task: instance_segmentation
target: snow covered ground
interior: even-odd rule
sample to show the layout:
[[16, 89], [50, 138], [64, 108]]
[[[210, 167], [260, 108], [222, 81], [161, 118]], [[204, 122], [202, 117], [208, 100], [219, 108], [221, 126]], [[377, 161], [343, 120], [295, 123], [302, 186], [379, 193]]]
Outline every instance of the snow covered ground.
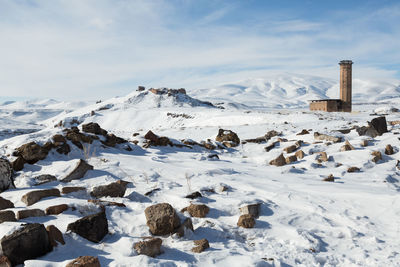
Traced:
[[[34, 189], [60, 188], [65, 185], [57, 181], [33, 187], [33, 177], [43, 174], [51, 174], [60, 179], [65, 176], [78, 159], [85, 157], [94, 168], [82, 179], [71, 182], [68, 186], [84, 186], [90, 193], [91, 188], [121, 179], [131, 182], [124, 198], [104, 198], [124, 203], [126, 207], [106, 207], [110, 233], [97, 245], [67, 230], [67, 225], [87, 214], [93, 213], [99, 208], [88, 203], [89, 193], [78, 193], [42, 200], [29, 207], [44, 209], [50, 206], [64, 203], [74, 207], [59, 215], [27, 218], [17, 222], [5, 222], [0, 225], [0, 236], [12, 232], [22, 222], [37, 222], [56, 225], [63, 233], [66, 243], [45, 256], [24, 262], [26, 266], [62, 266], [81, 255], [98, 256], [102, 266], [351, 266], [398, 266], [400, 262], [400, 173], [396, 165], [400, 159], [399, 144], [400, 125], [388, 126], [389, 132], [370, 140], [366, 148], [359, 145], [366, 136], [359, 136], [354, 129], [347, 134], [339, 133], [338, 129], [350, 129], [354, 126], [363, 126], [378, 115], [370, 115], [376, 112], [385, 113], [387, 121], [399, 120], [399, 113], [391, 111], [399, 99], [397, 85], [376, 86], [388, 93], [386, 98], [372, 97], [366, 93], [364, 98], [359, 97], [357, 101], [371, 104], [353, 105], [353, 113], [328, 113], [307, 111], [306, 100], [336, 96], [337, 86], [334, 82], [308, 77], [295, 78], [282, 78], [282, 83], [251, 80], [207, 90], [188, 90], [188, 97], [174, 97], [143, 92], [132, 92], [129, 96], [115, 98], [96, 104], [46, 115], [25, 115], [21, 123], [32, 124], [36, 132], [0, 139], [0, 152], [11, 160], [13, 149], [32, 140], [44, 145], [54, 134], [62, 133], [62, 128], [53, 126], [61, 121], [68, 127], [95, 121], [106, 130], [130, 141], [138, 140], [132, 151], [122, 150], [122, 145], [115, 148], [106, 148], [95, 142], [84, 152], [71, 144], [72, 152], [67, 156], [61, 155], [53, 150], [46, 159], [32, 165], [26, 164], [24, 169], [16, 174], [15, 183], [17, 188], [4, 191], [1, 196], [14, 202], [16, 211], [27, 207], [21, 200], [22, 195]], [[178, 212], [192, 202], [206, 204], [211, 210], [205, 218], [192, 218], [195, 231], [180, 238], [175, 235], [162, 237], [163, 254], [153, 258], [136, 254], [133, 244], [150, 235], [143, 209], [153, 204], [169, 202], [182, 217], [190, 215]], [[209, 139], [214, 140], [220, 128], [235, 131], [241, 140], [263, 136], [273, 129], [282, 133], [263, 144], [248, 143], [232, 148], [209, 150], [196, 145], [192, 148], [164, 147], [143, 148], [144, 136], [148, 130], [175, 140], [191, 139], [197, 142]], [[269, 161], [277, 157], [284, 149], [298, 140], [306, 142], [300, 149], [307, 155], [299, 161], [280, 167], [269, 165]], [[238, 228], [239, 207], [251, 203], [261, 203], [261, 212], [254, 229]], [[315, 142], [313, 132], [339, 136], [353, 144], [355, 150], [340, 152], [343, 143]], [[1, 128], [25, 128], [17, 124], [17, 116], [11, 107], [0, 106], [0, 119], [6, 122]], [[207, 238], [211, 247], [200, 254], [191, 252], [193, 240]], [[317, 163], [316, 152], [327, 152], [330, 161]], [[382, 151], [383, 159], [377, 163], [372, 162], [371, 151]], [[189, 192], [200, 191], [204, 197], [194, 200], [184, 198]], [[264, 148], [279, 138], [287, 139], [268, 152]], [[396, 153], [388, 156], [383, 153], [387, 144], [392, 144]], [[220, 108], [200, 103], [197, 99], [218, 103]], [[347, 169], [354, 166], [360, 168], [360, 172], [348, 173]], [[335, 182], [321, 181], [331, 174], [335, 177]], [[156, 188], [161, 189], [148, 197], [144, 193]], [[308, 129], [310, 134], [296, 135], [304, 129]], [[209, 158], [209, 154], [217, 154], [219, 159]], [[14, 109], [25, 110], [19, 103]], [[221, 191], [222, 186], [229, 187], [228, 191]]]

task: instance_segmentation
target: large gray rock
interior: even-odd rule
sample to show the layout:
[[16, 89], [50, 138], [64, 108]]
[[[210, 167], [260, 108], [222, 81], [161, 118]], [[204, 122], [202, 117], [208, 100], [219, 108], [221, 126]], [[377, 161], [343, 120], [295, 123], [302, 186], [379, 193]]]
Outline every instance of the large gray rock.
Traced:
[[173, 233], [175, 229], [180, 226], [180, 222], [179, 218], [174, 209], [170, 204], [166, 203], [161, 203], [154, 205], [150, 206], [145, 209], [145, 215], [147, 220], [147, 224], [150, 230], [153, 235], [165, 235]]
[[1, 158], [0, 159], [0, 192], [2, 192], [10, 188], [13, 184], [12, 176], [13, 174], [13, 170], [11, 164], [7, 159]]
[[128, 182], [127, 182], [120, 180], [115, 182], [114, 182], [107, 185], [103, 185], [99, 186], [93, 188], [92, 192], [89, 194], [93, 197], [99, 198], [102, 197], [123, 197], [125, 193]]
[[14, 206], [13, 202], [9, 201], [10, 200], [5, 199], [0, 196], [0, 210], [11, 208], [14, 208]]
[[37, 202], [41, 200], [42, 198], [51, 197], [58, 197], [60, 196], [60, 192], [58, 189], [54, 188], [55, 189], [47, 189], [41, 190], [31, 191], [26, 194], [22, 196], [21, 201], [25, 203], [28, 206], [32, 205]]
[[384, 133], [388, 132], [386, 119], [383, 115], [383, 117], [380, 117], [372, 119], [371, 122], [368, 122], [368, 126], [365, 126], [356, 128], [356, 130], [360, 136], [369, 136], [373, 138], [381, 135]]
[[0, 241], [0, 246], [1, 254], [6, 255], [13, 265], [23, 264], [24, 260], [33, 259], [42, 256], [51, 251], [52, 249], [47, 232], [43, 224], [34, 223], [36, 224], [27, 224], [23, 225], [23, 228], [16, 231], [9, 235], [3, 237]]
[[83, 178], [87, 171], [92, 170], [93, 170], [93, 166], [89, 164], [85, 161], [81, 159], [80, 159], [73, 171], [61, 180], [61, 182], [69, 182], [73, 180], [78, 180], [82, 178]]
[[71, 231], [81, 236], [86, 239], [95, 243], [99, 243], [104, 237], [104, 236], [108, 234], [108, 223], [106, 215], [104, 210], [99, 213], [87, 216], [80, 219], [72, 223], [67, 226], [67, 230]]

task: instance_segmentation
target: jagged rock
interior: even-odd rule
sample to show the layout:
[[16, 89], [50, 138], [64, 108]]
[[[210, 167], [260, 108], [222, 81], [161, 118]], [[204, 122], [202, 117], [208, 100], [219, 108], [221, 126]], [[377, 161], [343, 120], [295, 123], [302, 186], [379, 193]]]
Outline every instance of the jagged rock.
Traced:
[[298, 135], [303, 135], [310, 134], [308, 130], [304, 129], [301, 131], [302, 132], [295, 134]]
[[334, 182], [335, 179], [333, 175], [331, 173], [329, 176], [323, 179], [323, 181]]
[[59, 190], [54, 188], [55, 189], [47, 189], [41, 190], [31, 191], [22, 196], [21, 201], [25, 203], [25, 204], [29, 206], [39, 201], [43, 198], [50, 197], [58, 197], [60, 196], [60, 192]]
[[215, 140], [222, 143], [225, 142], [229, 142], [231, 146], [231, 147], [235, 147], [239, 145], [240, 144], [240, 140], [236, 133], [230, 130], [227, 130], [219, 129], [218, 135], [216, 136]]
[[30, 217], [40, 217], [45, 216], [45, 212], [43, 210], [39, 209], [27, 209], [25, 210], [18, 210], [17, 213], [17, 220], [19, 220]]
[[356, 128], [357, 131], [360, 136], [369, 136], [373, 138], [377, 136], [379, 136], [388, 131], [387, 128], [386, 118], [384, 117], [377, 117], [379, 118], [375, 118], [370, 122], [368, 122], [368, 126], [365, 126]]
[[368, 140], [365, 140], [365, 139], [361, 141], [361, 146], [364, 147], [368, 146]]
[[86, 239], [95, 243], [99, 243], [104, 237], [104, 236], [108, 234], [108, 223], [106, 215], [104, 210], [99, 213], [87, 216], [80, 219], [72, 223], [68, 224], [67, 230], [75, 233]]
[[185, 198], [193, 199], [200, 198], [202, 197], [201, 193], [197, 191], [195, 192], [194, 192], [190, 194], [185, 196]]
[[150, 206], [145, 209], [145, 215], [147, 220], [147, 224], [150, 230], [153, 235], [164, 235], [169, 234], [174, 232], [174, 230], [180, 226], [180, 221], [174, 209], [170, 204], [166, 203], [161, 203]]
[[32, 164], [36, 163], [37, 161], [42, 160], [46, 158], [48, 154], [48, 150], [42, 148], [41, 146], [34, 142], [30, 142], [21, 146], [16, 149], [18, 156], [21, 156], [27, 163]]
[[148, 145], [151, 146], [163, 146], [172, 145], [172, 142], [168, 139], [170, 138], [164, 137], [160, 137], [156, 135], [151, 131], [148, 131], [144, 137], [144, 138], [148, 140]]
[[255, 225], [255, 220], [253, 216], [249, 214], [245, 214], [240, 216], [238, 222], [237, 221], [237, 226], [245, 228], [253, 228]]
[[61, 180], [61, 182], [69, 182], [73, 180], [78, 180], [82, 178], [83, 178], [87, 171], [92, 170], [93, 170], [93, 166], [89, 164], [85, 161], [81, 159], [80, 159], [73, 171], [66, 176], [66, 177]]
[[201, 144], [200, 145], [205, 148], [209, 150], [213, 150], [216, 149], [216, 146], [214, 145], [210, 142], [201, 141]]
[[85, 187], [63, 187], [61, 192], [63, 193], [61, 194], [67, 194], [75, 192], [87, 190], [86, 189]]
[[64, 136], [60, 134], [57, 134], [53, 136], [52, 139], [54, 141], [54, 145], [56, 145], [56, 146], [62, 143], [66, 143], [66, 140]]
[[52, 225], [48, 225], [46, 228], [49, 238], [49, 241], [52, 247], [54, 247], [58, 246], [58, 243], [60, 243], [65, 246], [65, 242], [63, 236], [61, 232], [56, 226]]
[[11, 208], [14, 208], [14, 206], [13, 202], [9, 201], [10, 200], [4, 199], [4, 198], [0, 196], [0, 210]]
[[9, 259], [5, 256], [0, 256], [0, 267], [12, 267], [12, 265]]
[[0, 159], [0, 192], [2, 192], [10, 188], [13, 184], [12, 175], [13, 175], [13, 171], [12, 167], [10, 163], [7, 159], [1, 158]]
[[162, 241], [160, 238], [150, 238], [150, 239], [138, 242], [134, 244], [134, 248], [139, 255], [145, 255], [150, 257], [154, 257], [162, 253], [161, 249]]
[[11, 164], [12, 165], [12, 169], [15, 171], [21, 171], [24, 167], [24, 165], [26, 162], [22, 156], [18, 156]]
[[296, 152], [295, 155], [298, 159], [303, 159], [305, 157], [305, 153], [301, 150], [300, 150]]
[[287, 153], [291, 153], [295, 151], [298, 147], [295, 145], [290, 145], [292, 146], [285, 147], [283, 150]]
[[109, 201], [105, 201], [97, 199], [88, 199], [88, 202], [91, 203], [98, 205], [102, 207], [107, 206], [113, 206], [122, 207], [126, 207], [126, 205], [122, 203]]
[[330, 159], [329, 158], [326, 152], [318, 152], [317, 154], [317, 158], [316, 158], [318, 162], [326, 162]]
[[376, 163], [380, 160], [382, 160], [382, 155], [380, 151], [374, 151], [370, 154], [373, 156], [372, 161]]
[[52, 250], [52, 246], [50, 244], [47, 232], [43, 224], [33, 223], [35, 224], [27, 224], [23, 225], [22, 229], [17, 230], [11, 234], [3, 237], [0, 241], [1, 254], [7, 256], [10, 261], [13, 265], [23, 264], [25, 260], [32, 259], [39, 257], [44, 255]]
[[389, 144], [387, 145], [386, 145], [385, 149], [385, 153], [386, 155], [390, 155], [394, 154], [394, 150], [392, 146]]
[[45, 211], [46, 215], [57, 215], [67, 210], [68, 210], [69, 206], [66, 204], [58, 204], [60, 205], [56, 205], [48, 207]]
[[16, 217], [14, 212], [10, 210], [4, 210], [0, 211], [0, 223], [6, 222], [7, 221], [11, 222], [16, 221]]
[[284, 154], [280, 154], [278, 157], [273, 160], [272, 160], [268, 163], [271, 165], [279, 166], [282, 166], [286, 164], [286, 160], [284, 156], [282, 155]]
[[159, 188], [155, 188], [149, 191], [144, 194], [146, 196], [151, 196], [156, 192], [161, 191], [161, 189]]
[[101, 143], [103, 144], [110, 147], [114, 147], [118, 144], [126, 143], [127, 141], [125, 139], [118, 137], [113, 134], [107, 134], [106, 136], [106, 140]]
[[107, 135], [107, 131], [103, 129], [97, 123], [89, 122], [91, 123], [83, 124], [82, 127], [82, 131], [87, 133], [91, 133], [93, 134], [106, 136]]
[[209, 211], [209, 207], [203, 204], [192, 204], [186, 208], [189, 214], [193, 217], [203, 218], [207, 215]]
[[258, 204], [252, 204], [244, 206], [239, 208], [241, 214], [243, 215], [248, 214], [254, 217], [254, 218], [258, 218], [259, 217], [260, 203], [256, 203]]
[[350, 143], [348, 140], [346, 140], [345, 145], [343, 145], [340, 149], [340, 151], [347, 151], [354, 150], [354, 148]]
[[297, 161], [297, 157], [294, 155], [290, 155], [292, 156], [289, 156], [285, 158], [286, 164], [289, 164]]
[[360, 168], [353, 166], [354, 167], [349, 167], [347, 170], [347, 172], [351, 173], [354, 172], [359, 172], [360, 170]]
[[276, 144], [280, 142], [276, 141], [274, 142], [268, 146], [267, 146], [264, 148], [266, 152], [268, 152], [273, 149], [276, 145]]
[[97, 257], [91, 256], [80, 256], [72, 261], [65, 266], [68, 267], [101, 267], [100, 263]]
[[314, 132], [314, 139], [316, 140], [325, 141], [323, 140], [334, 142], [332, 143], [337, 143], [342, 141], [342, 138], [340, 137], [330, 136], [325, 134], [321, 134], [317, 132]]
[[93, 197], [99, 198], [102, 197], [108, 197], [106, 196], [113, 197], [123, 197], [125, 193], [127, 184], [120, 180], [121, 181], [114, 182], [107, 185], [98, 186], [93, 188], [92, 192], [89, 194]]
[[66, 155], [71, 152], [71, 150], [70, 146], [66, 143], [63, 143], [61, 144], [56, 147], [56, 151], [60, 154], [62, 154]]
[[40, 175], [34, 178], [36, 181], [35, 185], [40, 185], [54, 181], [58, 180], [57, 179], [55, 176], [47, 174], [43, 174], [45, 175]]
[[179, 237], [183, 237], [185, 233], [185, 230], [191, 230], [193, 232], [194, 230], [191, 218], [186, 218], [184, 222], [181, 225], [176, 231], [176, 232]]
[[208, 240], [206, 239], [202, 239], [200, 240], [194, 240], [194, 243], [195, 247], [191, 249], [192, 252], [199, 253], [203, 252], [204, 250], [210, 247], [209, 244]]
[[65, 134], [66, 139], [70, 140], [71, 142], [79, 148], [81, 149], [83, 148], [82, 143], [86, 143], [91, 144], [95, 138], [96, 140], [97, 138], [92, 136], [88, 136], [79, 132], [79, 130], [77, 127], [73, 127], [70, 129], [66, 129], [66, 136]]

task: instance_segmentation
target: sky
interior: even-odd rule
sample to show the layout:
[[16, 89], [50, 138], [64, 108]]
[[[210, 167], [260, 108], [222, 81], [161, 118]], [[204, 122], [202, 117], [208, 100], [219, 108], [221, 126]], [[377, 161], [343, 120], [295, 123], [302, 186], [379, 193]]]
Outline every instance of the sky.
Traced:
[[397, 81], [400, 77], [400, 1], [378, 0], [374, 1], [364, 0], [241, 0], [35, 0], [0, 0], [0, 99], [51, 98], [62, 100], [94, 100], [125, 95], [136, 89], [139, 84], [147, 87], [194, 88], [209, 88], [225, 82], [231, 82], [248, 78], [258, 78], [281, 73], [295, 73], [339, 79], [339, 61], [343, 59], [353, 59], [353, 78]]

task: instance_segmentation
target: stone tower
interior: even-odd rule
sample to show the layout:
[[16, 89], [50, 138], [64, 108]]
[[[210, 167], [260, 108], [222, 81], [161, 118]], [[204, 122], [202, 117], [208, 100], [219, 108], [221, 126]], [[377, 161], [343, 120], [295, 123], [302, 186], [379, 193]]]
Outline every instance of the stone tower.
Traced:
[[342, 101], [342, 111], [347, 112], [351, 112], [352, 110], [352, 66], [353, 62], [350, 60], [343, 60], [339, 62], [340, 68], [340, 98]]

